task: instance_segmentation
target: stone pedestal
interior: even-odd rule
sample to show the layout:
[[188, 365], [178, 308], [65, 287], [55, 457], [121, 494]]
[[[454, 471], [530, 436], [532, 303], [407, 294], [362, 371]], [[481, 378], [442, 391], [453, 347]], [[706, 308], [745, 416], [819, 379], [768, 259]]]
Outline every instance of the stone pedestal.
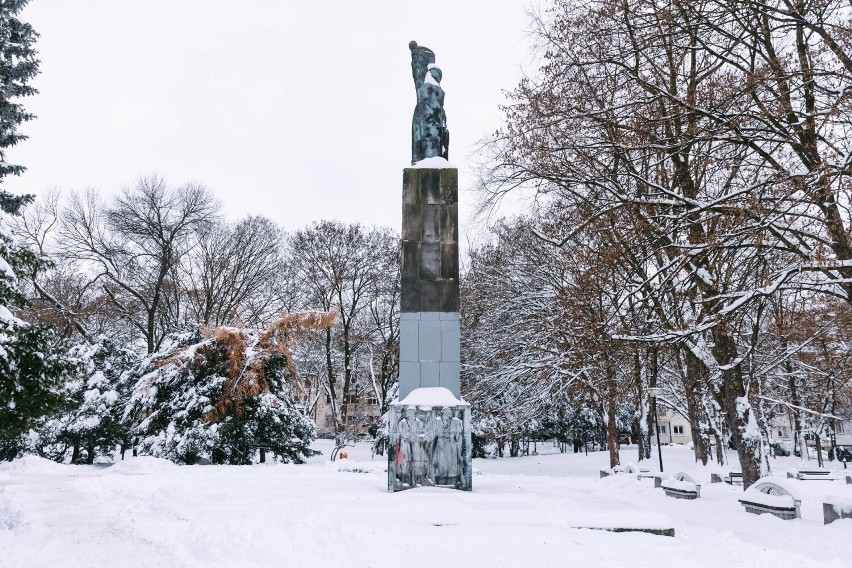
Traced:
[[[471, 459], [469, 406], [460, 399], [460, 336], [458, 262], [458, 171], [454, 168], [411, 168], [404, 169], [402, 204], [400, 355], [399, 401], [393, 404], [390, 413], [389, 489], [394, 491], [422, 485], [442, 485], [470, 490], [470, 467]], [[461, 464], [454, 464], [450, 456], [457, 456]]]
[[458, 211], [457, 198], [458, 174], [456, 169], [406, 168], [403, 179], [403, 197], [401, 269], [400, 362], [400, 399], [405, 398], [416, 387], [446, 387], [456, 398], [460, 398], [459, 363], [460, 348], [458, 262]]

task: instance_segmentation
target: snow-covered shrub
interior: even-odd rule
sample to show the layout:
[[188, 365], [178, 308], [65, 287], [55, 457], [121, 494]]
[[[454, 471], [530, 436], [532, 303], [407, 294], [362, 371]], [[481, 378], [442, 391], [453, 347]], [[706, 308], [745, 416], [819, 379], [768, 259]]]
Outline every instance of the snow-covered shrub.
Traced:
[[69, 459], [73, 463], [93, 463], [96, 457], [111, 457], [119, 444], [123, 448], [129, 445], [129, 431], [122, 418], [132, 385], [129, 372], [139, 365], [139, 357], [133, 350], [118, 346], [108, 338], [101, 336], [92, 343], [85, 342], [72, 347], [68, 355], [77, 365], [76, 377], [66, 383], [67, 402], [64, 408], [31, 434], [29, 442], [30, 451], [59, 462]]
[[24, 204], [32, 199], [28, 196], [14, 196], [0, 189], [0, 459], [11, 460], [22, 452], [26, 444], [25, 434], [31, 429], [40, 425], [45, 417], [62, 404], [64, 400], [62, 385], [74, 367], [68, 359], [54, 330], [48, 326], [29, 324], [14, 316], [10, 309], [28, 305], [18, 286], [18, 275], [43, 261], [15, 239], [10, 228], [10, 215], [17, 215]]
[[389, 432], [389, 413], [387, 412], [381, 416], [381, 417], [374, 435], [371, 451], [373, 455], [384, 455], [390, 443]]
[[209, 460], [214, 463], [251, 464], [257, 451], [263, 457], [267, 451], [283, 462], [301, 462], [313, 453], [308, 446], [315, 435], [314, 423], [296, 408], [291, 399], [291, 390], [298, 377], [293, 363], [292, 350], [297, 339], [310, 331], [329, 326], [334, 316], [307, 314], [284, 316], [266, 331], [225, 327], [179, 334], [170, 337], [163, 348], [143, 362], [125, 416], [134, 423], [133, 433], [139, 435], [141, 452], [182, 463], [191, 464]]

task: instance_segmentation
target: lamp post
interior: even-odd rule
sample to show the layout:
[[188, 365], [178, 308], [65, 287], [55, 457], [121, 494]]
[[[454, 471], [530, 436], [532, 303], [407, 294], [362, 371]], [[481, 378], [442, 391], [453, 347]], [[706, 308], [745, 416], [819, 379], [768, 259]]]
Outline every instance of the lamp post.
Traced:
[[663, 473], [663, 464], [661, 452], [660, 429], [658, 418], [656, 401], [659, 390], [659, 387], [648, 387], [649, 395], [651, 399], [653, 408], [657, 442], [660, 468], [660, 472]]

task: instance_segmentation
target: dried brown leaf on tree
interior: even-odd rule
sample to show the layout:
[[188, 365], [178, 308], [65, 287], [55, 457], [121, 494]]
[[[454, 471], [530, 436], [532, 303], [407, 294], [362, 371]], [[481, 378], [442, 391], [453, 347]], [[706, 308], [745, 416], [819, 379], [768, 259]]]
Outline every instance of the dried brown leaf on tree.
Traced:
[[214, 409], [204, 417], [207, 421], [215, 422], [228, 415], [244, 416], [244, 405], [246, 399], [269, 391], [269, 383], [264, 371], [265, 363], [274, 355], [279, 354], [284, 356], [291, 380], [298, 383], [298, 373], [294, 363], [292, 354], [298, 340], [307, 337], [310, 333], [328, 328], [332, 325], [337, 317], [336, 313], [305, 312], [284, 315], [274, 322], [270, 328], [261, 332], [224, 327], [212, 331], [215, 343], [210, 346], [225, 349], [225, 355], [229, 362], [227, 378], [223, 386], [222, 398], [214, 405]]

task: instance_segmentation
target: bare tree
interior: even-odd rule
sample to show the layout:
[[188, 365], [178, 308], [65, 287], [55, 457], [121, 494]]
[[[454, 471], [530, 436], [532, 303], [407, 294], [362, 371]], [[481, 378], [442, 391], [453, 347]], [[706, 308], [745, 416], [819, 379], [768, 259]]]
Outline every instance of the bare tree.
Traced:
[[[326, 330], [323, 349], [324, 361], [323, 389], [331, 404], [335, 419], [335, 429], [339, 446], [344, 443], [352, 427], [350, 409], [352, 403], [364, 389], [363, 371], [358, 361], [371, 361], [370, 348], [376, 327], [373, 322], [377, 314], [375, 306], [376, 292], [384, 286], [383, 282], [392, 279], [397, 273], [395, 265], [388, 266], [387, 259], [393, 258], [398, 247], [398, 239], [391, 231], [365, 227], [359, 224], [346, 225], [340, 222], [322, 221], [293, 234], [289, 242], [289, 255], [302, 286], [304, 308], [338, 313], [338, 324]], [[380, 321], [386, 321], [386, 315], [380, 314]]]
[[174, 301], [180, 287], [175, 279], [178, 267], [195, 245], [198, 238], [211, 228], [220, 208], [208, 189], [201, 184], [188, 184], [174, 188], [168, 186], [163, 178], [153, 175], [140, 178], [133, 187], [124, 187], [110, 203], [104, 203], [93, 190], [73, 197], [62, 213], [60, 240], [62, 254], [85, 263], [90, 268], [116, 313], [144, 338], [148, 353], [154, 352], [160, 345], [165, 335], [182, 322], [179, 303]]
[[238, 324], [250, 327], [258, 327], [278, 310], [274, 304], [275, 298], [269, 285], [279, 283], [279, 276], [284, 270], [281, 248], [282, 232], [271, 220], [263, 217], [248, 217], [235, 224], [223, 223], [214, 225], [200, 237], [198, 244], [192, 251], [184, 269], [189, 307], [192, 319], [202, 324], [217, 326]]

